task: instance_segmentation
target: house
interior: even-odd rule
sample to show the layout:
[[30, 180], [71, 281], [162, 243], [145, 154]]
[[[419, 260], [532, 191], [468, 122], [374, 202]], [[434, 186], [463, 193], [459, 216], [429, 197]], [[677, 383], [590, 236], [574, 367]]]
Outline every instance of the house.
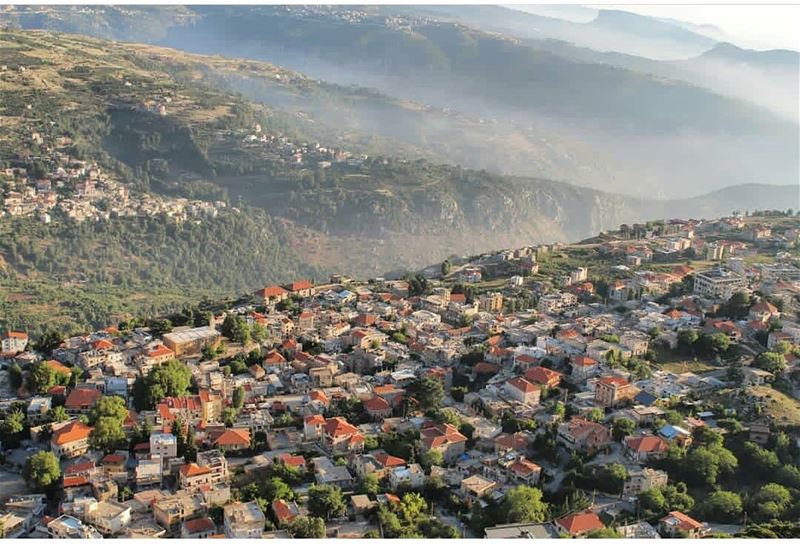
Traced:
[[704, 524], [678, 511], [673, 511], [659, 521], [659, 530], [662, 535], [675, 538], [700, 538], [709, 530]]
[[437, 450], [442, 452], [445, 463], [453, 463], [465, 450], [467, 438], [462, 434], [451, 424], [443, 423], [425, 427], [420, 432], [420, 442], [424, 451]]
[[140, 459], [137, 464], [135, 470], [135, 479], [138, 490], [147, 487], [160, 486], [163, 478], [163, 469], [161, 459]]
[[51, 539], [100, 539], [104, 537], [93, 527], [85, 524], [77, 518], [64, 514], [47, 522], [47, 533]]
[[300, 515], [300, 510], [296, 502], [291, 501], [287, 501], [283, 499], [277, 499], [272, 502], [271, 507], [273, 514], [275, 517], [279, 526], [285, 526], [291, 523], [294, 519]]
[[599, 367], [599, 362], [595, 359], [585, 355], [576, 355], [571, 360], [572, 369], [570, 377], [573, 383], [580, 384], [592, 377], [597, 375]]
[[163, 466], [165, 464], [171, 459], [177, 457], [177, 437], [171, 434], [161, 432], [163, 433], [152, 433], [150, 436], [150, 453], [151, 457], [156, 457], [161, 460]]
[[626, 456], [636, 462], [645, 462], [650, 459], [658, 459], [665, 456], [669, 448], [668, 444], [658, 436], [649, 435], [643, 436], [629, 436], [624, 439], [623, 450]]
[[89, 441], [92, 428], [77, 419], [52, 432], [50, 443], [51, 450], [58, 458], [73, 458], [86, 453], [89, 447]]
[[190, 489], [198, 488], [202, 486], [209, 486], [214, 483], [212, 474], [210, 468], [193, 463], [188, 463], [181, 466], [178, 472], [178, 478], [181, 488]]
[[781, 317], [781, 312], [772, 304], [766, 301], [762, 301], [751, 306], [747, 316], [751, 319], [765, 324]]
[[769, 425], [765, 424], [751, 424], [749, 427], [749, 441], [756, 443], [763, 446], [769, 441], [771, 431]]
[[658, 436], [668, 443], [675, 443], [684, 447], [688, 447], [692, 441], [691, 433], [687, 430], [678, 426], [667, 424], [658, 431]]
[[506, 465], [507, 470], [511, 478], [516, 482], [526, 484], [532, 486], [538, 484], [541, 476], [542, 468], [537, 464], [518, 454], [515, 459]]
[[515, 433], [504, 433], [494, 438], [494, 451], [499, 454], [505, 454], [511, 452], [525, 453], [534, 441], [536, 437], [528, 432], [517, 432]]
[[91, 524], [101, 533], [105, 535], [115, 535], [127, 528], [131, 521], [131, 507], [127, 505], [108, 500], [109, 501], [94, 502], [87, 508], [86, 519], [87, 523]]
[[551, 523], [515, 523], [509, 524], [497, 525], [493, 527], [488, 527], [484, 530], [485, 538], [490, 539], [555, 539], [559, 538], [559, 532]]
[[242, 428], [226, 428], [212, 443], [217, 449], [232, 452], [246, 450], [250, 448], [251, 444], [250, 430]]
[[354, 479], [346, 466], [334, 464], [327, 456], [313, 458], [312, 463], [316, 482], [319, 484], [328, 484], [338, 486], [343, 489], [347, 489], [351, 487]]
[[531, 406], [535, 406], [539, 404], [541, 393], [541, 388], [538, 384], [534, 384], [522, 377], [515, 377], [506, 381], [504, 388], [507, 395], [513, 400]]
[[334, 417], [327, 420], [323, 427], [323, 442], [326, 448], [333, 453], [359, 452], [363, 450], [365, 438], [358, 428], [349, 423], [344, 417]]
[[5, 331], [0, 337], [0, 353], [7, 355], [15, 355], [25, 351], [28, 345], [29, 339], [27, 334], [23, 332], [11, 331]]
[[294, 455], [287, 453], [279, 455], [278, 459], [284, 466], [296, 468], [302, 471], [306, 470], [307, 466], [305, 458], [301, 455]]
[[26, 412], [28, 423], [34, 425], [47, 421], [49, 412], [52, 406], [52, 398], [48, 396], [43, 396], [41, 397], [33, 397], [29, 403]]
[[535, 366], [525, 370], [525, 379], [532, 383], [541, 385], [544, 388], [551, 389], [559, 386], [563, 375], [560, 373], [545, 367], [539, 366]]
[[588, 510], [583, 512], [571, 514], [556, 520], [554, 524], [561, 535], [566, 535], [572, 538], [584, 538], [591, 532], [605, 527], [598, 515]]
[[275, 285], [268, 286], [255, 292], [254, 297], [256, 301], [266, 306], [270, 306], [289, 298], [289, 292], [282, 287]]
[[569, 422], [563, 423], [558, 426], [557, 435], [557, 441], [564, 445], [567, 449], [587, 453], [593, 453], [606, 446], [610, 440], [610, 433], [608, 429], [600, 424], [578, 417], [573, 417]]
[[668, 481], [668, 477], [667, 473], [663, 471], [645, 467], [641, 469], [629, 472], [628, 478], [624, 481], [623, 494], [631, 496], [635, 496], [653, 488], [660, 488], [666, 486]]
[[194, 519], [191, 519], [183, 522], [181, 528], [181, 538], [186, 539], [204, 539], [216, 535], [216, 526], [210, 517], [205, 516]]
[[251, 501], [246, 503], [236, 502], [225, 505], [223, 509], [224, 523], [224, 531], [227, 538], [239, 539], [254, 538], [261, 538], [264, 529], [266, 518], [260, 507], [256, 501]]
[[383, 397], [375, 396], [364, 401], [363, 402], [364, 408], [367, 414], [374, 420], [390, 417], [393, 411], [392, 407]]
[[309, 297], [313, 295], [315, 291], [313, 284], [308, 280], [299, 280], [301, 281], [296, 281], [284, 286], [285, 288], [291, 295], [298, 296], [304, 298]]
[[224, 455], [217, 449], [197, 452], [196, 459], [198, 465], [209, 469], [214, 483], [226, 483], [229, 478], [229, 471], [228, 462]]
[[221, 336], [217, 330], [209, 326], [204, 326], [195, 328], [177, 328], [170, 333], [163, 335], [162, 340], [165, 345], [174, 352], [176, 358], [184, 355], [199, 353], [204, 347], [215, 345]]
[[712, 299], [719, 299], [727, 301], [734, 293], [743, 289], [746, 287], [746, 280], [744, 276], [722, 268], [717, 268], [709, 270], [694, 273], [693, 294]]
[[87, 413], [93, 409], [98, 400], [102, 397], [102, 393], [98, 389], [91, 388], [75, 387], [68, 395], [64, 407], [67, 413], [74, 416]]
[[473, 475], [461, 481], [460, 492], [462, 497], [469, 507], [479, 500], [489, 496], [493, 490], [497, 487], [497, 483], [486, 478], [480, 475]]
[[629, 401], [634, 398], [639, 389], [624, 378], [617, 376], [603, 376], [595, 383], [595, 401], [604, 407], [613, 407], [625, 401]]
[[304, 438], [308, 441], [318, 440], [322, 438], [326, 423], [326, 419], [321, 415], [312, 415], [304, 417]]
[[163, 527], [168, 531], [174, 532], [178, 531], [179, 526], [185, 521], [201, 517], [205, 514], [206, 506], [201, 493], [193, 492], [181, 491], [176, 494], [160, 498], [152, 503], [153, 515], [156, 523]]
[[141, 359], [142, 363], [146, 369], [151, 369], [156, 366], [160, 365], [176, 357], [175, 354], [170, 348], [160, 344], [144, 352]]
[[412, 489], [420, 489], [424, 486], [425, 476], [423, 469], [419, 464], [414, 463], [406, 466], [393, 467], [389, 469], [388, 477], [390, 486], [393, 491], [398, 491], [399, 488], [404, 487]]

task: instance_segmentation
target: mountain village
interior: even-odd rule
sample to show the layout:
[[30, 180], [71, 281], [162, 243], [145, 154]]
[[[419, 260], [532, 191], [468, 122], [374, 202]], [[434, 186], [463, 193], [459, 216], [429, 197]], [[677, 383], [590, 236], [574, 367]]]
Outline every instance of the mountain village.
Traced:
[[[300, 278], [285, 285], [269, 285], [234, 302], [156, 319], [132, 319], [67, 339], [53, 333], [34, 340], [14, 329], [2, 332], [0, 522], [4, 538], [96, 538], [475, 537], [479, 538], [702, 537], [747, 535], [750, 525], [796, 519], [800, 453], [798, 387], [800, 364], [800, 221], [789, 212], [776, 211], [704, 221], [674, 220], [624, 226], [578, 244], [530, 246], [449, 261], [398, 279], [355, 280], [337, 275], [324, 285]], [[743, 476], [765, 484], [745, 500], [729, 489]], [[90, 188], [93, 169], [66, 163], [79, 187]], [[21, 202], [8, 207], [24, 207], [27, 197], [48, 197], [50, 180], [41, 179]], [[125, 189], [108, 187], [109, 196], [123, 196]]]

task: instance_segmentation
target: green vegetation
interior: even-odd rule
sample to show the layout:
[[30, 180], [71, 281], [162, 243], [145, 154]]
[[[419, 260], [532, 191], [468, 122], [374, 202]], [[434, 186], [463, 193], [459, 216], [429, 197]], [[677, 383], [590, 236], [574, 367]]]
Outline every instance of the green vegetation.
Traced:
[[190, 386], [191, 378], [191, 372], [186, 365], [176, 360], [171, 360], [154, 367], [147, 375], [137, 376], [133, 386], [133, 402], [136, 410], [154, 409], [156, 404], [165, 397], [184, 395]]
[[40, 451], [27, 459], [23, 473], [24, 478], [35, 486], [38, 490], [47, 490], [52, 489], [61, 477], [61, 472], [58, 458], [52, 452], [46, 451]]

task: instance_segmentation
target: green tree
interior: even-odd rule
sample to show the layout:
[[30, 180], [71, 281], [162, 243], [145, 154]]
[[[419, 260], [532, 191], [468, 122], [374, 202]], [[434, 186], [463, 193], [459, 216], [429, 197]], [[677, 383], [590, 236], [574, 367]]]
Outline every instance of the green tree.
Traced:
[[106, 452], [110, 452], [124, 445], [126, 437], [122, 427], [122, 423], [113, 417], [103, 416], [97, 420], [90, 437], [92, 447]]
[[724, 439], [722, 435], [716, 431], [711, 429], [706, 426], [700, 426], [693, 431], [692, 434], [694, 444], [707, 447], [713, 445], [715, 446], [723, 444]]
[[288, 525], [287, 529], [293, 538], [304, 539], [320, 539], [325, 538], [326, 532], [325, 521], [318, 517], [312, 517], [298, 516]]
[[361, 481], [360, 492], [363, 493], [373, 495], [377, 494], [380, 490], [380, 484], [378, 479], [376, 475], [371, 473], [365, 475]]
[[526, 486], [518, 486], [509, 490], [506, 496], [504, 506], [505, 518], [508, 523], [527, 522], [543, 522], [547, 520], [549, 511], [548, 506], [543, 500], [543, 495], [540, 489]]
[[246, 344], [250, 342], [251, 334], [249, 326], [243, 317], [232, 314], [227, 314], [220, 328], [221, 334], [236, 343]]
[[444, 387], [441, 381], [437, 378], [429, 375], [416, 380], [409, 386], [408, 391], [411, 396], [418, 402], [420, 409], [427, 413], [428, 412], [438, 409], [444, 397]]
[[154, 409], [156, 404], [165, 397], [185, 395], [191, 383], [191, 372], [186, 365], [173, 359], [156, 366], [145, 376], [138, 376], [134, 382], [133, 391], [134, 406], [139, 411], [147, 409]]
[[702, 512], [707, 520], [724, 523], [731, 523], [738, 522], [742, 515], [743, 511], [742, 499], [737, 493], [728, 491], [717, 490], [706, 497], [701, 506]]
[[598, 483], [598, 488], [607, 493], [616, 494], [622, 493], [624, 483], [628, 477], [628, 471], [621, 463], [611, 463], [602, 468], [597, 477]]
[[58, 458], [51, 451], [40, 451], [27, 459], [23, 471], [23, 475], [26, 480], [32, 483], [40, 490], [47, 490], [53, 487], [61, 477], [61, 472]]
[[770, 476], [779, 468], [780, 464], [779, 458], [775, 452], [762, 447], [752, 442], [746, 441], [743, 445], [743, 464], [760, 476]]
[[776, 374], [784, 371], [786, 367], [785, 355], [774, 352], [763, 352], [757, 356], [753, 363], [755, 367], [760, 368], [771, 373]]
[[245, 397], [245, 391], [243, 386], [237, 386], [234, 391], [232, 401], [233, 407], [240, 410], [243, 406]]
[[435, 449], [431, 449], [421, 454], [420, 458], [420, 462], [422, 466], [426, 468], [429, 472], [433, 466], [442, 466], [444, 462], [444, 457], [442, 452]]
[[65, 421], [70, 417], [63, 406], [58, 406], [50, 409], [48, 413], [47, 417], [50, 422], [61, 422]]
[[594, 422], [602, 422], [605, 417], [605, 414], [602, 409], [598, 408], [594, 408], [590, 410], [587, 416], [587, 419]]
[[33, 365], [29, 371], [28, 376], [28, 387], [32, 392], [43, 393], [62, 382], [67, 380], [50, 365], [45, 362], [38, 362]]
[[9, 449], [18, 447], [25, 428], [25, 414], [20, 410], [15, 410], [7, 414], [6, 418], [0, 425], [0, 438], [3, 448]]
[[264, 483], [261, 492], [265, 499], [272, 501], [279, 499], [290, 500], [295, 500], [295, 494], [289, 485], [279, 476], [273, 476]]
[[792, 497], [790, 491], [785, 487], [776, 483], [770, 483], [761, 487], [752, 498], [752, 506], [757, 516], [762, 519], [777, 519], [782, 517], [786, 512], [792, 502]]
[[716, 484], [719, 475], [732, 473], [738, 465], [736, 457], [728, 450], [720, 446], [711, 446], [709, 447], [699, 447], [694, 449], [688, 453], [686, 461], [686, 469], [690, 479], [699, 484], [707, 484], [712, 485]]
[[618, 418], [613, 422], [612, 432], [614, 440], [621, 441], [627, 436], [632, 435], [635, 430], [636, 424], [632, 419], [621, 417], [623, 418]]
[[587, 534], [587, 538], [591, 539], [600, 538], [622, 538], [622, 535], [615, 529], [610, 527], [606, 527], [601, 529], [598, 529], [591, 531]]
[[94, 422], [103, 417], [111, 418], [117, 421], [122, 425], [129, 415], [129, 411], [124, 399], [118, 396], [102, 396], [97, 402], [90, 415], [91, 422]]
[[448, 275], [451, 272], [452, 268], [451, 262], [448, 260], [444, 260], [441, 265], [441, 274], [444, 276]]
[[21, 367], [15, 362], [8, 367], [8, 376], [10, 384], [12, 389], [16, 390], [22, 386], [23, 382], [23, 372]]
[[315, 485], [311, 486], [308, 492], [308, 508], [311, 514], [326, 520], [344, 515], [346, 508], [341, 489], [338, 487], [330, 485]]

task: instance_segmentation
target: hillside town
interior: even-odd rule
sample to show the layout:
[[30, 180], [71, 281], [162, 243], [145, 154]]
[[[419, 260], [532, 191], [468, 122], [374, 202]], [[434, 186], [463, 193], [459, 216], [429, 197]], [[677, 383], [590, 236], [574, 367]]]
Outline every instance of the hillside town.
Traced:
[[[229, 305], [191, 308], [180, 314], [111, 324], [101, 330], [66, 338], [53, 331], [35, 340], [14, 328], [2, 332], [0, 532], [4, 538], [372, 538], [377, 537], [554, 538], [673, 538], [797, 536], [800, 447], [800, 221], [789, 212], [776, 211], [704, 221], [676, 220], [629, 225], [577, 244], [529, 246], [450, 261], [401, 278], [357, 280], [337, 275], [323, 284], [300, 278], [285, 285], [268, 285]], [[64, 160], [57, 177], [39, 178], [20, 198], [63, 204], [51, 191], [60, 180], [86, 192], [103, 180], [90, 168]], [[124, 187], [101, 186], [110, 209], [123, 210]]]

